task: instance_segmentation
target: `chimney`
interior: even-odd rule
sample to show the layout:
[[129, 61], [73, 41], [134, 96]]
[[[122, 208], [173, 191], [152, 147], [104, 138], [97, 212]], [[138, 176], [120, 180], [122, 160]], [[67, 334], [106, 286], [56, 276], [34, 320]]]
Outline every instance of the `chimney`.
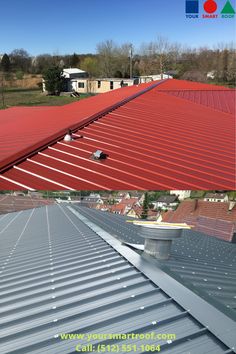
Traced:
[[194, 212], [198, 207], [198, 199], [195, 199], [193, 202], [193, 208], [192, 212]]
[[183, 229], [189, 229], [190, 227], [185, 224], [181, 224], [155, 223], [135, 222], [135, 224], [141, 226], [139, 235], [145, 239], [144, 252], [154, 257], [159, 260], [165, 260], [169, 259], [171, 250], [172, 241], [177, 238], [181, 237]]

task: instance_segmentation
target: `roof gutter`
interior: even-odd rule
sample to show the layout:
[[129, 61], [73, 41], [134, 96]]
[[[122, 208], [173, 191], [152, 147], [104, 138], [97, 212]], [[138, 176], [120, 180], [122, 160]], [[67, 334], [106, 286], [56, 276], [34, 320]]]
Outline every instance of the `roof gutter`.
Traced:
[[45, 138], [30, 147], [24, 149], [8, 158], [4, 159], [0, 164], [0, 174], [2, 174], [12, 167], [12, 166], [20, 163], [30, 157], [43, 150], [49, 146], [55, 144], [59, 140], [63, 138], [69, 129], [73, 132], [83, 128], [88, 125], [97, 120], [103, 116], [125, 104], [138, 97], [153, 89], [169, 79], [165, 79], [159, 82], [159, 81], [148, 87], [114, 104], [84, 119], [78, 123], [73, 124], [66, 127], [47, 138]]

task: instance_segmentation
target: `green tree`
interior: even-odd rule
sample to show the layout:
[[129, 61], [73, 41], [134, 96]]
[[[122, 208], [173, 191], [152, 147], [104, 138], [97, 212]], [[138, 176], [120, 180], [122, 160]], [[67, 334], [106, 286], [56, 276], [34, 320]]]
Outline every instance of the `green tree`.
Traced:
[[143, 208], [141, 216], [142, 219], [147, 219], [148, 215], [149, 203], [149, 197], [147, 192], [145, 192], [145, 195], [143, 203]]
[[7, 72], [11, 71], [10, 70], [11, 65], [10, 62], [9, 56], [5, 53], [2, 58], [1, 63], [1, 67], [2, 71]]
[[55, 67], [51, 67], [46, 70], [43, 75], [43, 79], [45, 80], [45, 87], [49, 95], [58, 95], [58, 97], [63, 90], [65, 80], [62, 74], [61, 68], [57, 66], [53, 66]]
[[88, 57], [90, 56], [86, 57], [81, 61], [80, 68], [88, 73], [89, 77], [89, 78], [96, 77], [98, 74], [98, 61], [96, 57]]

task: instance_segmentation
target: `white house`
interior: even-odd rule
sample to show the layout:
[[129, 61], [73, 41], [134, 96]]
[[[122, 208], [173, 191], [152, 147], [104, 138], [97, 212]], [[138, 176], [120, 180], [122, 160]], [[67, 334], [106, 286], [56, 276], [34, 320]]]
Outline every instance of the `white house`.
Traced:
[[148, 82], [161, 80], [166, 79], [173, 79], [173, 76], [165, 73], [161, 74], [153, 75], [148, 75], [140, 76], [138, 77], [139, 81], [139, 83], [146, 83]]
[[75, 91], [79, 93], [95, 93], [95, 94], [107, 92], [127, 86], [131, 86], [139, 83], [137, 79], [133, 79], [111, 78], [97, 78], [99, 79], [91, 78], [92, 79], [86, 78], [75, 78], [77, 79], [72, 79], [70, 80], [71, 84], [71, 88]]
[[76, 68], [68, 68], [66, 69], [67, 68], [63, 69], [62, 76], [66, 78], [67, 79], [81, 78], [85, 78], [88, 77], [88, 73], [86, 71]]
[[[78, 85], [78, 81], [82, 80], [82, 82], [86, 81], [86, 78], [88, 78], [88, 74], [87, 72], [77, 68], [64, 68], [61, 74], [65, 79], [65, 84], [64, 91], [67, 92], [71, 92], [75, 91], [77, 92]], [[46, 90], [44, 79], [43, 78], [42, 83], [43, 92], [47, 91]], [[83, 87], [85, 86], [83, 85], [82, 85]]]
[[191, 190], [171, 190], [170, 193], [171, 195], [175, 195], [179, 197], [177, 198], [181, 201], [185, 199], [190, 197], [191, 193]]
[[90, 195], [83, 198], [83, 205], [84, 203], [88, 204], [92, 203], [93, 204], [104, 204], [103, 200], [101, 198], [100, 194], [94, 193], [90, 193]]
[[228, 202], [229, 199], [228, 198], [227, 194], [223, 193], [207, 193], [204, 198], [204, 201], [213, 202]]
[[207, 73], [207, 78], [210, 79], [215, 79], [216, 73], [215, 71], [211, 71]]
[[[63, 69], [62, 75], [65, 79], [65, 91], [68, 92], [79, 92], [78, 88], [84, 88], [84, 79], [88, 78], [88, 74], [87, 72], [77, 68], [70, 68], [66, 69]], [[83, 79], [81, 83], [80, 85], [79, 83], [81, 79]]]
[[155, 209], [160, 208], [164, 210], [173, 210], [178, 204], [178, 197], [174, 195], [162, 195], [164, 196], [160, 196], [156, 202], [152, 202], [153, 205]]

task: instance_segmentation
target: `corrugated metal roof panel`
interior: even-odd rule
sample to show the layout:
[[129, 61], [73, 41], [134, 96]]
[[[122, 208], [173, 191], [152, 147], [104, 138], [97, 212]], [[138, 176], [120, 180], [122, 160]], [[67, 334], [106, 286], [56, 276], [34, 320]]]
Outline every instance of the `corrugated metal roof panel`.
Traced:
[[204, 83], [190, 81], [188, 80], [181, 80], [171, 79], [165, 81], [160, 89], [161, 90], [189, 90], [193, 91], [197, 90], [206, 91], [219, 90], [230, 91], [230, 89], [225, 87], [226, 86], [221, 86]]
[[[175, 333], [178, 340], [167, 343], [167, 340], [160, 340], [161, 347], [172, 353], [183, 352], [188, 349], [193, 353], [203, 353], [200, 348], [204, 348], [207, 352], [224, 353], [228, 348], [182, 307], [99, 236], [64, 207], [53, 206], [39, 209], [10, 214], [0, 219], [2, 229], [0, 255], [1, 266], [0, 277], [1, 281], [0, 296], [1, 309], [0, 330], [1, 335], [0, 344], [1, 353], [16, 354], [25, 353], [73, 353], [79, 340], [60, 340], [58, 333], [149, 333], [153, 331], [161, 333]], [[114, 342], [118, 344], [134, 344], [138, 347], [153, 341], [127, 340]], [[97, 345], [102, 340], [92, 340], [93, 345]], [[84, 339], [80, 342], [86, 345], [88, 341]], [[138, 349], [138, 354], [145, 351]]]
[[200, 91], [194, 90], [190, 91], [186, 90], [180, 90], [176, 91], [166, 90], [165, 93], [184, 99], [189, 100], [195, 103], [205, 105], [214, 109], [227, 113], [234, 115], [235, 113], [235, 100], [236, 90], [225, 90], [217, 91], [219, 90], [205, 91]]
[[[186, 281], [187, 286], [194, 286], [196, 291], [200, 291], [203, 296], [205, 295], [209, 296], [208, 301], [212, 299], [217, 301], [219, 305], [224, 306], [228, 313], [235, 311], [236, 307], [236, 300], [235, 296], [236, 290], [236, 244], [230, 244], [192, 230], [191, 231], [185, 230], [181, 238], [174, 241], [171, 252], [171, 257], [168, 261], [160, 262], [166, 269], [172, 271], [172, 275], [177, 276], [180, 281]], [[74, 208], [97, 224], [108, 232], [119, 239], [132, 244], [144, 244], [143, 238], [139, 236], [139, 227], [130, 223], [126, 223], [126, 218], [122, 216], [83, 207], [75, 205]]]
[[[75, 131], [74, 141], [68, 143], [56, 138], [56, 134], [47, 141], [37, 155], [33, 150], [32, 156], [2, 174], [6, 179], [1, 181], [2, 184], [19, 184], [19, 188], [52, 189], [141, 189], [206, 189], [210, 190], [221, 189], [234, 189], [236, 185], [235, 166], [235, 132], [234, 128], [235, 116], [205, 106], [201, 104], [193, 106], [192, 102], [168, 94], [168, 91], [160, 91], [160, 88], [171, 85], [191, 87], [191, 83], [187, 83], [176, 80], [167, 80], [150, 90], [101, 116]], [[107, 154], [107, 159], [101, 160], [92, 160], [91, 156], [96, 150], [100, 150]], [[99, 95], [100, 104], [106, 105], [108, 98], [114, 100], [121, 96], [114, 92], [114, 97], [110, 95], [105, 101]], [[90, 100], [83, 100], [83, 106], [82, 115], [88, 114], [86, 103]], [[70, 109], [74, 110], [72, 117], [75, 121], [78, 107], [74, 104]], [[62, 123], [66, 117], [63, 110]], [[62, 108], [68, 111], [70, 108]], [[55, 121], [52, 128], [55, 129]]]

